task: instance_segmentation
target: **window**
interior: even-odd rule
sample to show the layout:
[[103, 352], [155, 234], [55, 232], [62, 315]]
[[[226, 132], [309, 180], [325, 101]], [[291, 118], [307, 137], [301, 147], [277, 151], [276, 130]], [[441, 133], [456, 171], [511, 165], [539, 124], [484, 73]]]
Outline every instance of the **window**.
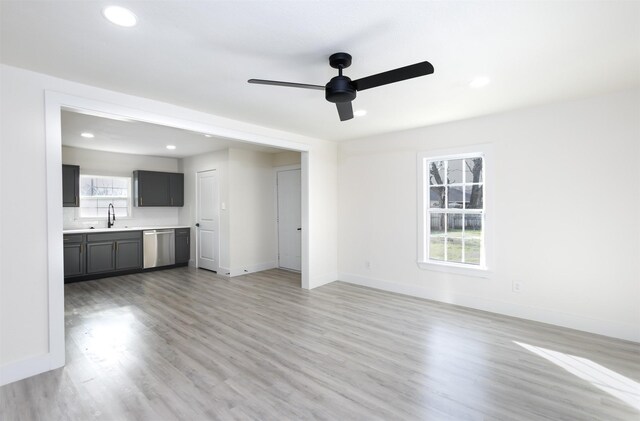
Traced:
[[113, 204], [115, 211], [116, 217], [126, 218], [131, 215], [131, 177], [125, 177], [99, 176], [89, 175], [80, 175], [80, 218], [106, 217], [108, 212], [108, 204]]
[[421, 267], [431, 268], [435, 266], [487, 270], [485, 188], [485, 152], [473, 152], [433, 156], [421, 154], [418, 161], [419, 167], [421, 194], [419, 211], [420, 219], [419, 263]]

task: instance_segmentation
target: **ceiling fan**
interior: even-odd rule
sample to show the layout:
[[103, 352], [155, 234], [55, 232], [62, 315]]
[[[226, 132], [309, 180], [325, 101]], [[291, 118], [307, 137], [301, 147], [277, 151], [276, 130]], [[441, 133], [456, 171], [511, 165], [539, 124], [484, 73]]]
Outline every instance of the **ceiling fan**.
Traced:
[[338, 76], [333, 77], [325, 86], [317, 85], [258, 79], [249, 79], [247, 83], [321, 90], [325, 90], [325, 97], [327, 101], [335, 103], [341, 121], [352, 119], [353, 115], [352, 101], [356, 98], [356, 93], [360, 91], [433, 73], [435, 68], [427, 61], [422, 62], [388, 71], [362, 78], [353, 81], [342, 74], [344, 69], [351, 65], [352, 57], [347, 53], [339, 52], [332, 54], [329, 58], [329, 63], [331, 67], [338, 69]]

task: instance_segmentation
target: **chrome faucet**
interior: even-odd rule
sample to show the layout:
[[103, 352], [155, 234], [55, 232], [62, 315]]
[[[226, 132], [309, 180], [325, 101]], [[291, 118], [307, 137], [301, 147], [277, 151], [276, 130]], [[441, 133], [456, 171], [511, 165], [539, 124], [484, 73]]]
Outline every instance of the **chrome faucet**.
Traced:
[[[115, 209], [112, 203], [109, 203], [108, 208], [108, 216], [107, 227], [110, 228], [115, 224], [115, 219], [116, 221], [115, 214]], [[112, 212], [113, 210], [113, 214]]]

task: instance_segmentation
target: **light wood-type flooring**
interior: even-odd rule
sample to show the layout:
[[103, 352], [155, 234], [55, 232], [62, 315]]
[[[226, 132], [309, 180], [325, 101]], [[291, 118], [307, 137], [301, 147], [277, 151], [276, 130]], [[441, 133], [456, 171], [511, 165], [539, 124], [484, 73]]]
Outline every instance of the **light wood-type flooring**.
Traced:
[[640, 420], [640, 345], [632, 343], [337, 282], [309, 291], [301, 289], [299, 275], [277, 269], [230, 279], [203, 270], [180, 268], [65, 285], [67, 366], [0, 388], [1, 420], [311, 420]]

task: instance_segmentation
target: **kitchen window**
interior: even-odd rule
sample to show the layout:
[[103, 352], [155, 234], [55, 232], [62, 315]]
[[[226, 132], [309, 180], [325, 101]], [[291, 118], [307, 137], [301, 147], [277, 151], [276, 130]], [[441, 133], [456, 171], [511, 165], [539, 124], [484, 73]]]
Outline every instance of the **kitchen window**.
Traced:
[[486, 153], [480, 150], [473, 152], [442, 154], [421, 153], [418, 158], [419, 187], [419, 226], [418, 263], [421, 268], [472, 274], [487, 270], [488, 241], [486, 197]]
[[114, 206], [116, 217], [121, 218], [126, 218], [131, 216], [131, 177], [125, 177], [102, 176], [90, 175], [80, 175], [80, 212], [79, 214], [81, 218], [99, 218], [106, 217], [108, 212], [108, 206], [110, 203]]

